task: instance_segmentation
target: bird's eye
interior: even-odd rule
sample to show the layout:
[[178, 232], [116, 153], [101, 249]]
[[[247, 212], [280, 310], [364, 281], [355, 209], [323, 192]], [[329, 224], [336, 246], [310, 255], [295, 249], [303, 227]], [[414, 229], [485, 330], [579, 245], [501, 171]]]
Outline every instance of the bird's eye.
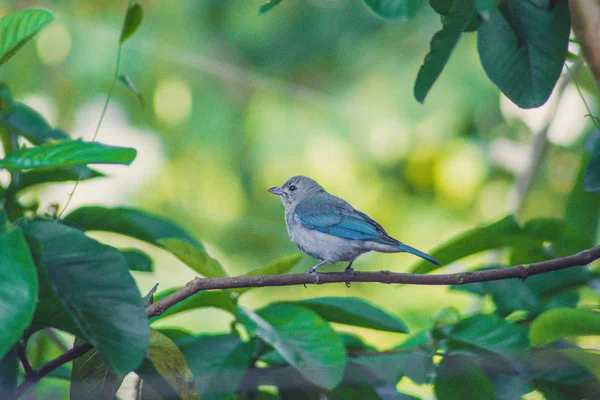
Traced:
[[296, 186], [295, 185], [291, 185], [289, 188], [290, 191], [294, 191], [296, 190]]

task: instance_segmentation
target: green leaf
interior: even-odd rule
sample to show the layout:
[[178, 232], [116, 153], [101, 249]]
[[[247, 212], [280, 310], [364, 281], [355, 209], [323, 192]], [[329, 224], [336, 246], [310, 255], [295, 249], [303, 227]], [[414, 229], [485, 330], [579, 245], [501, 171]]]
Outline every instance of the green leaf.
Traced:
[[132, 92], [135, 94], [138, 99], [138, 100], [143, 107], [144, 105], [144, 98], [140, 92], [138, 90], [128, 75], [120, 75], [118, 79], [121, 82]]
[[538, 107], [545, 103], [550, 95], [560, 75], [566, 57], [570, 27], [570, 15], [567, 1], [552, 2], [548, 0], [537, 1], [506, 0], [500, 8], [492, 12], [487, 20], [478, 27], [478, 49], [482, 65], [488, 76], [510, 100], [522, 108]]
[[350, 325], [359, 326], [374, 329], [394, 332], [407, 333], [408, 329], [405, 323], [398, 317], [390, 314], [364, 300], [354, 297], [323, 297], [298, 301], [296, 303], [314, 311], [327, 321]]
[[[1, 359], [19, 339], [23, 332], [32, 321], [36, 307], [38, 284], [38, 276], [36, 272], [35, 265], [23, 234], [21, 230], [14, 230], [10, 227], [0, 226], [0, 322], [0, 357]], [[1, 210], [0, 224], [5, 225], [6, 221], [1, 221], [6, 217]]]
[[49, 12], [45, 10], [35, 9], [25, 9], [9, 14], [0, 19], [0, 38], [3, 38], [0, 42], [0, 65], [4, 64], [12, 56], [28, 41], [43, 28], [52, 21], [53, 15]]
[[142, 298], [146, 307], [149, 305], [154, 303], [154, 296], [158, 288], [159, 284], [160, 283], [156, 283], [143, 298]]
[[494, 354], [510, 362], [513, 357], [523, 353], [528, 347], [528, 341], [524, 330], [518, 326], [494, 315], [476, 315], [465, 319], [453, 327], [451, 331], [448, 333], [449, 345], [451, 349], [460, 350], [465, 349]]
[[[83, 399], [113, 400], [125, 376], [119, 376], [110, 370], [102, 360], [98, 350], [93, 349], [73, 361], [73, 367], [71, 374], [70, 399], [72, 400]], [[74, 342], [78, 344], [84, 342], [79, 339]]]
[[[195, 383], [193, 374], [184, 355], [171, 339], [159, 332], [152, 329], [150, 332], [150, 342], [147, 357], [151, 362], [155, 370], [171, 387], [181, 399], [186, 400], [199, 399]], [[150, 382], [153, 378], [144, 373], [143, 379]]]
[[13, 347], [2, 357], [0, 357], [0, 398], [6, 398], [8, 399], [13, 397], [12, 393], [17, 385], [19, 368], [17, 360], [17, 355], [15, 347]]
[[40, 184], [82, 180], [86, 180], [105, 176], [104, 174], [95, 170], [91, 169], [86, 166], [79, 165], [79, 166], [66, 167], [62, 168], [54, 168], [50, 170], [42, 170], [36, 169], [23, 172], [16, 188], [15, 191], [18, 192], [33, 186]]
[[193, 337], [192, 333], [187, 330], [179, 328], [156, 328], [155, 330], [161, 333], [166, 336], [174, 342], [180, 347], [178, 342], [183, 341], [189, 338]]
[[425, 58], [424, 62], [418, 73], [414, 89], [414, 95], [417, 100], [422, 103], [433, 85], [441, 73], [451, 54], [454, 48], [457, 44], [463, 32], [468, 26], [473, 18], [476, 14], [471, 0], [455, 0], [450, 8], [448, 15], [444, 22], [442, 30], [438, 31], [433, 37], [430, 44], [430, 51]]
[[366, 7], [377, 16], [385, 20], [409, 21], [413, 16], [420, 5], [420, 0], [362, 0]]
[[436, 12], [442, 16], [448, 16], [450, 12], [451, 7], [454, 1], [455, 0], [429, 0], [429, 4], [434, 10]]
[[437, 373], [434, 385], [435, 392], [437, 400], [478, 400], [483, 399], [492, 400], [497, 399], [495, 391], [490, 380], [481, 368], [476, 359], [462, 355], [446, 354], [437, 368]]
[[[523, 233], [522, 229], [516, 221], [513, 216], [508, 216], [488, 226], [473, 229], [464, 233], [444, 244], [440, 247], [434, 250], [431, 255], [445, 265], [464, 257], [483, 251], [505, 247], [533, 245], [540, 244], [540, 240], [529, 236]], [[440, 267], [427, 262], [419, 262], [412, 270], [413, 273], [428, 273]]]
[[202, 245], [190, 234], [178, 225], [164, 218], [135, 209], [122, 207], [110, 208], [95, 206], [90, 206], [77, 209], [63, 219], [64, 223], [84, 231], [94, 231], [98, 230], [112, 232], [132, 237], [158, 246], [170, 252], [195, 271], [207, 277], [222, 277], [227, 275], [221, 265], [207, 254]]
[[90, 163], [109, 164], [120, 164], [129, 165], [134, 159], [136, 155], [135, 149], [110, 146], [94, 142], [84, 142], [80, 140], [66, 140], [58, 142], [45, 144], [35, 147], [20, 149], [0, 160], [0, 167], [18, 170], [24, 170], [38, 168], [48, 168], [65, 167], [79, 165], [85, 165]]
[[591, 157], [584, 176], [584, 187], [586, 192], [600, 193], [600, 145], [598, 145], [595, 150]]
[[490, 15], [493, 11], [497, 9], [501, 1], [502, 0], [474, 0], [474, 4], [477, 11], [481, 17], [485, 20], [489, 19]]
[[584, 245], [585, 248], [591, 247], [595, 242], [598, 229], [600, 210], [600, 193], [594, 193], [585, 190], [585, 177], [589, 170], [593, 166], [592, 162], [594, 161], [588, 154], [584, 154], [578, 176], [576, 177], [575, 184], [567, 200], [564, 220], [570, 225], [581, 233], [587, 241]]
[[417, 349], [413, 351], [404, 353], [396, 353], [392, 352], [373, 355], [360, 355], [356, 357], [352, 357], [349, 362], [362, 367], [364, 375], [370, 375], [369, 381], [382, 382], [394, 387], [403, 376], [407, 376], [417, 384], [424, 384], [427, 376], [432, 370], [433, 365], [432, 360], [433, 353], [421, 349]]
[[256, 313], [238, 306], [238, 318], [251, 335], [257, 336], [277, 350], [285, 359], [288, 363], [298, 370], [304, 377], [316, 385], [328, 389], [332, 389], [341, 381], [346, 363], [346, 354], [342, 341], [329, 324], [313, 311], [303, 307], [287, 303], [280, 303], [267, 306]]
[[230, 399], [237, 390], [251, 362], [254, 347], [252, 343], [244, 343], [235, 335], [204, 335], [188, 339], [182, 350], [194, 375], [196, 384], [202, 400]]
[[[126, 374], [138, 366], [144, 357], [148, 344], [149, 329], [143, 301], [122, 254], [116, 249], [93, 240], [80, 231], [56, 222], [38, 221], [27, 224], [23, 228], [33, 251], [38, 253], [36, 258], [38, 270], [44, 281], [59, 302], [63, 312], [67, 312], [77, 329], [74, 333], [81, 336], [98, 350], [104, 362], [114, 371], [119, 374]], [[35, 318], [42, 320], [35, 323], [39, 326], [45, 325], [70, 330], [71, 326], [58, 326], [62, 320], [51, 314], [41, 313], [39, 309]], [[52, 305], [54, 299], [40, 297], [40, 309], [47, 307], [56, 310]], [[48, 299], [49, 305], [41, 304]]]
[[263, 15], [269, 11], [274, 7], [279, 4], [282, 0], [263, 0], [263, 4], [260, 6], [259, 13], [261, 15]]
[[169, 238], [165, 239], [160, 239], [157, 241], [160, 246], [174, 255], [185, 264], [195, 271], [204, 276], [212, 278], [219, 277], [225, 277], [227, 275], [220, 263], [216, 260], [209, 256], [207, 252], [202, 248], [192, 244], [187, 241], [175, 238]]
[[588, 351], [580, 349], [574, 348], [569, 349], [565, 349], [560, 351], [568, 358], [581, 366], [586, 369], [600, 381], [600, 353], [597, 351]]
[[[302, 259], [303, 255], [300, 253], [294, 253], [296, 254], [287, 255], [280, 258], [271, 263], [264, 267], [252, 270], [242, 275], [243, 276], [277, 275], [280, 275], [286, 273], [290, 270]], [[254, 288], [241, 288], [232, 290], [236, 292], [240, 295]]]
[[22, 136], [32, 143], [36, 145], [44, 143], [50, 140], [56, 140], [69, 139], [69, 136], [61, 130], [52, 128], [40, 114], [33, 109], [22, 103], [16, 102], [4, 118], [4, 123], [15, 130], [15, 132]]
[[127, 10], [121, 32], [120, 43], [124, 43], [127, 39], [133, 35], [139, 26], [141, 22], [143, 17], [143, 13], [142, 6], [137, 2], [131, 2]]
[[140, 250], [136, 249], [120, 249], [120, 251], [123, 255], [128, 266], [130, 270], [136, 271], [151, 272], [154, 270], [153, 266], [153, 262], [151, 258], [146, 254]]
[[560, 308], [554, 308], [543, 313], [534, 320], [530, 327], [529, 336], [532, 346], [539, 346], [562, 338], [575, 336], [588, 335], [600, 335], [600, 313], [589, 310], [582, 309]]
[[[232, 314], [236, 314], [236, 307], [230, 293], [222, 291], [214, 291], [202, 291], [178, 303], [166, 310], [161, 315], [151, 318], [151, 322], [173, 315], [190, 310], [201, 308], [213, 307], [227, 311]], [[180, 287], [177, 287], [168, 289], [157, 294], [153, 297], [155, 302], [161, 300], [182, 288]]]

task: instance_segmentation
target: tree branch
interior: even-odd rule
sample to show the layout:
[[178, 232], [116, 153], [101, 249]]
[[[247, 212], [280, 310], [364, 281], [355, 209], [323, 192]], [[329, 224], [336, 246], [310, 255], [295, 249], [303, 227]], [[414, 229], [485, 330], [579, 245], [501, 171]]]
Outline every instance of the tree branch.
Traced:
[[[516, 278], [525, 279], [530, 276], [588, 264], [600, 258], [600, 246], [597, 246], [566, 257], [525, 265], [472, 272], [467, 272], [448, 274], [419, 274], [393, 273], [387, 270], [375, 272], [356, 272], [352, 274], [344, 272], [320, 273], [319, 284], [332, 283], [359, 282], [374, 282], [388, 284], [435, 285], [460, 285], [464, 284]], [[219, 278], [197, 278], [187, 283], [185, 287], [146, 308], [148, 317], [154, 317], [161, 314], [169, 308], [191, 296], [201, 291], [208, 290], [274, 286], [283, 286], [315, 284], [315, 276], [311, 274], [294, 274], [290, 275], [254, 276], [246, 276]]]
[[[483, 282], [516, 278], [524, 280], [531, 276], [588, 264], [600, 258], [600, 246], [596, 246], [590, 249], [565, 257], [532, 264], [472, 272], [445, 274], [419, 274], [393, 273], [389, 271], [369, 272], [356, 272], [352, 274], [344, 272], [321, 273], [319, 284], [332, 283], [361, 282], [374, 282], [388, 284], [434, 285], [461, 285], [470, 283]], [[185, 287], [146, 308], [146, 313], [149, 318], [157, 316], [178, 303], [201, 291], [210, 290], [273, 286], [286, 286], [310, 284], [315, 284], [314, 274], [300, 274], [263, 276], [247, 276], [220, 278], [196, 278], [187, 283]], [[93, 348], [90, 344], [86, 343], [74, 347], [70, 350], [41, 367], [35, 375], [25, 381], [15, 392], [15, 399], [20, 396], [43, 377], [59, 367], [81, 356]]]

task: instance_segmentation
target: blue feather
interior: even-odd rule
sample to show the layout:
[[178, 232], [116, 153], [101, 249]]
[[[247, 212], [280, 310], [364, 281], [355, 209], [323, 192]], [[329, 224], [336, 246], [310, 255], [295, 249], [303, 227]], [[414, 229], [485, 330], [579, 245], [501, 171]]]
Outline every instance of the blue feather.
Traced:
[[427, 254], [420, 251], [410, 246], [401, 243], [398, 247], [401, 251], [407, 252], [420, 257], [424, 259], [437, 265], [442, 265], [437, 260]]

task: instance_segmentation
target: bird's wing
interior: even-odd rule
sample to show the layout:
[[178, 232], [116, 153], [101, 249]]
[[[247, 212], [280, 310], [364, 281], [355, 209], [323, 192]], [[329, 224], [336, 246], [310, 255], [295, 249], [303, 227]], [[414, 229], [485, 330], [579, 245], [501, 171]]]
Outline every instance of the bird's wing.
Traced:
[[386, 241], [390, 238], [381, 226], [365, 214], [356, 210], [346, 202], [338, 198], [326, 193], [322, 193], [310, 197], [299, 203], [296, 208], [294, 214], [304, 228], [316, 230], [323, 233], [347, 239], [356, 240], [369, 240]]

